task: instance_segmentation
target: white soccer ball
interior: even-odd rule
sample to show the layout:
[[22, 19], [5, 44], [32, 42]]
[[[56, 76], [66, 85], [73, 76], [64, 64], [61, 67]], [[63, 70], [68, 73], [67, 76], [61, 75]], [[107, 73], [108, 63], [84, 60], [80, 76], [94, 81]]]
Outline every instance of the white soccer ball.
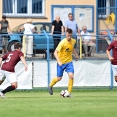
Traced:
[[62, 97], [70, 97], [70, 93], [66, 90], [62, 90], [60, 94]]

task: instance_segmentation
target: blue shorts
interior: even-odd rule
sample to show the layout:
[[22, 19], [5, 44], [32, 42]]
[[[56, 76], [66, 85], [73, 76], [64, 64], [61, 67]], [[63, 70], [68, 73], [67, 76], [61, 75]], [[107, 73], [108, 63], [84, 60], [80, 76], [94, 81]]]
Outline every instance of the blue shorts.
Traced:
[[63, 75], [64, 70], [68, 73], [69, 72], [74, 73], [74, 69], [73, 64], [72, 62], [68, 62], [70, 63], [62, 64], [62, 66], [59, 66], [57, 62], [57, 77], [62, 77]]

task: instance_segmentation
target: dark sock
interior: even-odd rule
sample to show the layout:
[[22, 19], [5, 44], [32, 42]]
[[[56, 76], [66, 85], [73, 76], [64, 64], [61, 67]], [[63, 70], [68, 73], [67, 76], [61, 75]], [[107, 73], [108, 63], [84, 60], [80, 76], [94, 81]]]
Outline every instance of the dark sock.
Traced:
[[12, 86], [8, 86], [7, 88], [2, 91], [1, 91], [4, 95], [7, 91], [8, 92], [15, 90], [15, 86], [13, 84]]

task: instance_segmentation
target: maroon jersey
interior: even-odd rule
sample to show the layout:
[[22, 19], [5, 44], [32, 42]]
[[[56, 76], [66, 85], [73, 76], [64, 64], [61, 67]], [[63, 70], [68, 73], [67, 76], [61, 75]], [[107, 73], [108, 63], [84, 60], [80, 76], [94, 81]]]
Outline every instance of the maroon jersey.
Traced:
[[4, 62], [1, 69], [7, 71], [11, 72], [15, 72], [14, 68], [16, 64], [20, 61], [20, 57], [24, 55], [23, 54], [21, 51], [15, 50], [16, 51], [9, 52], [2, 57], [4, 61], [5, 59], [5, 62]]
[[112, 55], [114, 59], [114, 60], [111, 61], [111, 64], [116, 65], [117, 65], [117, 41], [116, 40], [112, 42], [107, 49], [109, 52], [112, 48]]

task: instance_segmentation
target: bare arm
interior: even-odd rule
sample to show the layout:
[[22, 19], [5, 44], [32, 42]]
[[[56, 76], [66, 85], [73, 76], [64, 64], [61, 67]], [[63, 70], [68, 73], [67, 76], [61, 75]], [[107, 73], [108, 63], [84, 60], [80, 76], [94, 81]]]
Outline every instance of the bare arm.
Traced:
[[65, 33], [67, 31], [68, 27], [65, 27]]
[[20, 26], [19, 32], [24, 29], [24, 26], [22, 26], [21, 28]]
[[8, 25], [8, 29], [10, 33], [12, 32], [9, 24]]
[[62, 34], [63, 36], [64, 34], [64, 26], [61, 26]]
[[0, 25], [0, 31], [1, 29], [1, 23]]
[[0, 58], [0, 68], [2, 63], [3, 58]]
[[55, 50], [54, 55], [56, 59], [58, 64], [59, 64], [60, 67], [62, 64], [58, 56], [58, 52], [59, 51]]
[[110, 51], [106, 50], [107, 55], [110, 61], [114, 60], [114, 58], [112, 56], [111, 58]]
[[35, 29], [34, 27], [32, 30], [32, 32], [37, 33], [38, 33]]
[[55, 26], [52, 25], [51, 34], [53, 34]]
[[74, 48], [73, 52], [75, 56], [76, 60], [78, 60], [78, 55], [75, 49]]
[[78, 35], [81, 36], [80, 29], [78, 27]]
[[25, 71], [29, 70], [28, 69], [28, 67], [24, 57], [22, 55], [20, 58], [25, 67]]

